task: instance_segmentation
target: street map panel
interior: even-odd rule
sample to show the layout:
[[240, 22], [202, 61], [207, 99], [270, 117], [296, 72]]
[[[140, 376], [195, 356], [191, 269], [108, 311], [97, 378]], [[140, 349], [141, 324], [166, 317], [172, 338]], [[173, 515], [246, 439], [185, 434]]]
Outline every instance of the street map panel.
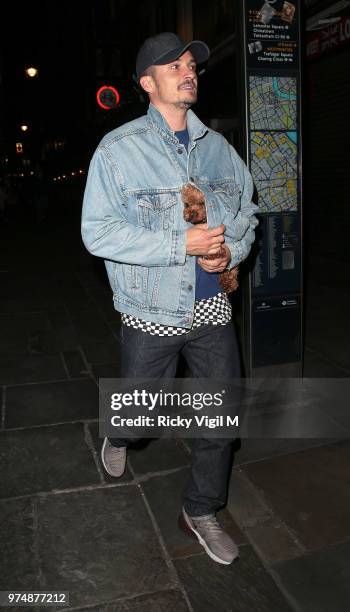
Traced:
[[259, 207], [261, 213], [272, 213], [297, 210], [297, 131], [279, 132], [265, 132], [255, 131], [250, 133], [251, 172], [259, 195]]
[[297, 83], [296, 78], [291, 77], [251, 76], [249, 78], [250, 104], [250, 129], [255, 130], [297, 130]]

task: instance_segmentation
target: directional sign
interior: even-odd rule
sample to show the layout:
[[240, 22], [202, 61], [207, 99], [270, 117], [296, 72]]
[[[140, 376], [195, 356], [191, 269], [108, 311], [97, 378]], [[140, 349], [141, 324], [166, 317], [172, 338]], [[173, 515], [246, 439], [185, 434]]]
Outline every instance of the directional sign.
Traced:
[[247, 157], [257, 193], [260, 211], [254, 267], [250, 276], [248, 324], [249, 334], [248, 364], [247, 371], [254, 376], [275, 375], [279, 372], [287, 372], [289, 376], [300, 376], [302, 353], [301, 317], [302, 313], [302, 226], [300, 91], [300, 0], [242, 0], [241, 4], [244, 14], [244, 40], [245, 60]]

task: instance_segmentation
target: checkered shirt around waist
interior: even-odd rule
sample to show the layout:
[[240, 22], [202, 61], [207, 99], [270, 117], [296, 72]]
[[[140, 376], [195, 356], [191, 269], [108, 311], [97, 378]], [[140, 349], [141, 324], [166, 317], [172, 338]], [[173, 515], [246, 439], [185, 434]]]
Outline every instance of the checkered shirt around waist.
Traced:
[[193, 322], [190, 329], [164, 325], [148, 321], [129, 315], [125, 313], [121, 313], [121, 320], [123, 324], [153, 335], [164, 336], [171, 336], [184, 334], [188, 333], [194, 329], [206, 324], [219, 325], [225, 325], [230, 322], [232, 315], [232, 308], [230, 302], [226, 293], [221, 292], [215, 296], [195, 302]]

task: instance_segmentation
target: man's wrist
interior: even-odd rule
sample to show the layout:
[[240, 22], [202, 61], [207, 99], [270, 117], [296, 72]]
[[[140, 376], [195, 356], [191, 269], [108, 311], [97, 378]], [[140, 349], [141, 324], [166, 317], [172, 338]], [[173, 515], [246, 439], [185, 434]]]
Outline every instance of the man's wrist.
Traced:
[[227, 269], [230, 270], [235, 267], [239, 265], [244, 258], [243, 253], [241, 248], [238, 244], [233, 242], [228, 244], [229, 243], [225, 242], [225, 246], [227, 247], [230, 252], [231, 258], [229, 262], [228, 261]]
[[227, 253], [227, 255], [229, 258], [227, 262], [226, 269], [227, 270], [229, 269], [231, 260], [232, 260], [232, 256], [231, 251], [229, 247], [225, 242], [223, 246], [224, 247]]

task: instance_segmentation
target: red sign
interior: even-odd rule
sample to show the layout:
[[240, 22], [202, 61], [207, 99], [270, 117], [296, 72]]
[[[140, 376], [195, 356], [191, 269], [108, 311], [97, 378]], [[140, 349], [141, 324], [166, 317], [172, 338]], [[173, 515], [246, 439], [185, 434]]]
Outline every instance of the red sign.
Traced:
[[97, 101], [100, 107], [106, 110], [109, 110], [116, 107], [119, 103], [120, 99], [119, 91], [118, 93], [117, 89], [109, 85], [104, 85], [98, 90], [96, 95]]
[[331, 51], [350, 42], [350, 16], [342, 16], [338, 22], [330, 25], [325, 28], [309, 33], [307, 39], [307, 57], [310, 59], [314, 59], [326, 52]]

